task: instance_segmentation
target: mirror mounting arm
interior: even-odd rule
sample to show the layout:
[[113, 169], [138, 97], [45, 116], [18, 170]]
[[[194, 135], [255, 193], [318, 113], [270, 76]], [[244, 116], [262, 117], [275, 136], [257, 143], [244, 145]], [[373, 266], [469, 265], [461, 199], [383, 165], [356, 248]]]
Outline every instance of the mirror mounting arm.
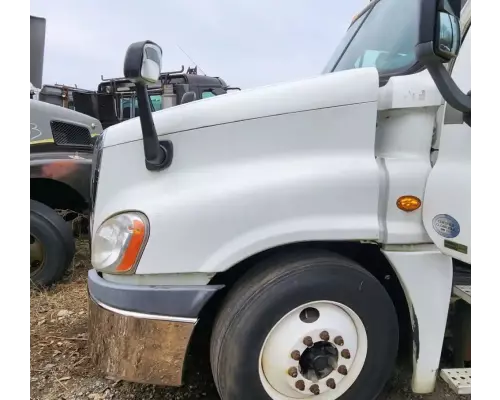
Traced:
[[417, 57], [422, 64], [426, 66], [430, 74], [444, 99], [450, 106], [465, 114], [471, 114], [471, 99], [470, 95], [464, 94], [451, 77], [448, 70], [443, 65], [441, 60], [434, 54], [432, 42], [417, 44], [416, 51]]
[[173, 147], [171, 141], [159, 141], [156, 131], [149, 102], [149, 98], [146, 85], [141, 82], [136, 82], [136, 90], [139, 109], [139, 115], [143, 136], [143, 143], [144, 147], [146, 168], [151, 171], [159, 171], [169, 167], [172, 161], [173, 151]]

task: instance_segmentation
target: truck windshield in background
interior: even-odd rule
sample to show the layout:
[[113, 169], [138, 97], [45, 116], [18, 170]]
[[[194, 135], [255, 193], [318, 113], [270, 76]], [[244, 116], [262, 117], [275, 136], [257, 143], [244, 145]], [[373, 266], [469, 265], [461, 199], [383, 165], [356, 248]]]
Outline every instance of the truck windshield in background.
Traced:
[[[120, 118], [127, 119], [135, 117], [139, 115], [138, 101], [136, 97], [124, 97], [120, 99]], [[162, 109], [162, 96], [159, 94], [150, 94], [149, 99], [150, 97], [150, 101], [151, 107], [153, 112], [158, 111]], [[134, 104], [132, 107], [132, 103]]]
[[376, 0], [352, 23], [323, 72], [327, 73], [358, 68], [376, 67], [380, 76], [387, 76], [401, 74], [418, 67], [415, 51], [415, 46], [418, 39], [418, 19], [414, 16], [419, 13], [419, 2], [412, 0]]

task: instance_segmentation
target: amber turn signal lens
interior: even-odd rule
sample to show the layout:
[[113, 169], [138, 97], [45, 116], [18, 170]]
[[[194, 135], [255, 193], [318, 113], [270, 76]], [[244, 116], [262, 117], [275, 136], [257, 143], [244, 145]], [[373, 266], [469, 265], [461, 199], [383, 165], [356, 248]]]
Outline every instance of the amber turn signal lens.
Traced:
[[397, 207], [401, 210], [407, 212], [411, 212], [416, 210], [420, 208], [421, 206], [421, 201], [418, 197], [414, 196], [406, 195], [408, 196], [401, 196], [397, 201]]
[[126, 272], [132, 269], [134, 266], [141, 250], [145, 237], [146, 230], [144, 224], [141, 220], [137, 219], [133, 221], [132, 225], [128, 227], [129, 234], [130, 236], [128, 245], [126, 248], [120, 263], [116, 268], [116, 272]]

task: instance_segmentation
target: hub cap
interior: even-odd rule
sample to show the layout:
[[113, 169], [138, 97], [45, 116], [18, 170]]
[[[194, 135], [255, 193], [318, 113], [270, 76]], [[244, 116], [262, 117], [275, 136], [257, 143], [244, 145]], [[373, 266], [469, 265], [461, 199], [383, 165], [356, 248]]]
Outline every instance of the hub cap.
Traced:
[[352, 310], [341, 304], [328, 301], [318, 301], [303, 305], [293, 310], [281, 319], [273, 328], [268, 335], [261, 350], [259, 362], [259, 370], [261, 381], [267, 393], [273, 400], [302, 399], [310, 398], [335, 400], [347, 391], [358, 377], [366, 358], [367, 350], [367, 335], [361, 320]]

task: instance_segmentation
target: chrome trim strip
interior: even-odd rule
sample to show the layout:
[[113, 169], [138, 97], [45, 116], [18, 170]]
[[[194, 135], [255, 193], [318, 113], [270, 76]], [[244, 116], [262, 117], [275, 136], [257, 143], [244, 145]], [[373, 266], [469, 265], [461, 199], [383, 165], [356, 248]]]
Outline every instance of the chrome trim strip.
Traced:
[[140, 319], [158, 320], [163, 321], [185, 323], [196, 324], [198, 320], [197, 318], [192, 318], [176, 317], [166, 316], [151, 314], [147, 314], [136, 312], [118, 309], [107, 305], [97, 300], [89, 294], [90, 299], [101, 307], [113, 313], [119, 314], [124, 316], [129, 317]]

